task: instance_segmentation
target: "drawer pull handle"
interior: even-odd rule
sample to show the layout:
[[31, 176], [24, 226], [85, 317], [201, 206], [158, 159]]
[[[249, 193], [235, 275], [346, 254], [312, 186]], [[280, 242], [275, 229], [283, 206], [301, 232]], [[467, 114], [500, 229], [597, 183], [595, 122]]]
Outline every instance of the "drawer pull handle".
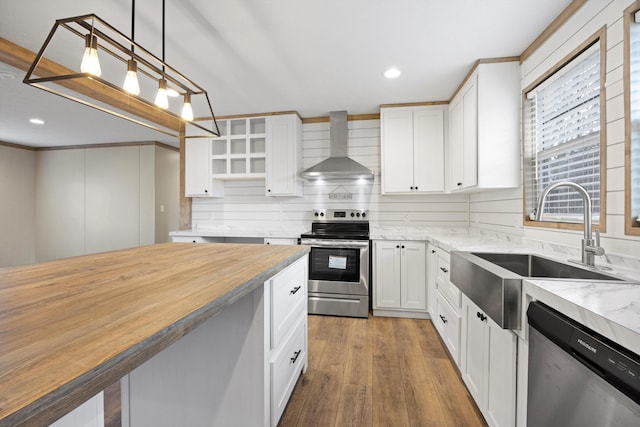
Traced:
[[477, 316], [481, 321], [485, 321], [487, 318], [487, 316], [479, 312], [477, 312]]
[[447, 268], [441, 267], [440, 266], [440, 270], [445, 273], [448, 273], [449, 270]]
[[442, 315], [439, 315], [439, 316], [444, 324], [446, 324], [448, 322], [446, 318]]
[[297, 286], [295, 287], [290, 291], [290, 295], [293, 295], [297, 293], [301, 288], [301, 286]]
[[294, 357], [290, 358], [292, 364], [295, 364], [297, 360], [300, 355], [302, 350], [297, 350], [299, 351], [294, 352]]

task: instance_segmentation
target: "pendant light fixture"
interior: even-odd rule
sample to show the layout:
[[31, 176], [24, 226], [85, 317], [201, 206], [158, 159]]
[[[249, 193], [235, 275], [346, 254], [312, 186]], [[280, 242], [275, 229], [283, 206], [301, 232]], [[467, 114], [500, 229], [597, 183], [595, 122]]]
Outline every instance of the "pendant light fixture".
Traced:
[[92, 33], [90, 33], [85, 35], [85, 48], [83, 57], [81, 63], [80, 68], [83, 73], [87, 73], [99, 77], [101, 76], [101, 69], [100, 64], [97, 53], [97, 37]]
[[[137, 64], [133, 57], [127, 61], [127, 71], [124, 83], [122, 88], [129, 93], [135, 95], [139, 95], [140, 89], [137, 73]], [[132, 0], [131, 31], [131, 41], [135, 40], [135, 0]], [[131, 44], [131, 49], [132, 55], [135, 51], [135, 45]]]
[[[207, 91], [164, 61], [165, 39], [165, 4], [163, 0], [162, 45], [162, 60], [134, 41], [135, 19], [135, 4], [132, 0], [132, 20], [130, 37], [112, 26], [94, 14], [71, 17], [57, 20], [25, 74], [24, 83], [95, 109], [177, 138], [208, 138], [221, 135], [213, 112]], [[85, 55], [80, 65], [63, 53], [83, 47]], [[167, 96], [170, 89], [174, 89], [184, 102], [171, 105]], [[123, 74], [127, 73], [126, 83], [113, 81], [111, 77]], [[160, 89], [158, 95], [152, 90], [145, 91], [146, 87], [156, 86]]]

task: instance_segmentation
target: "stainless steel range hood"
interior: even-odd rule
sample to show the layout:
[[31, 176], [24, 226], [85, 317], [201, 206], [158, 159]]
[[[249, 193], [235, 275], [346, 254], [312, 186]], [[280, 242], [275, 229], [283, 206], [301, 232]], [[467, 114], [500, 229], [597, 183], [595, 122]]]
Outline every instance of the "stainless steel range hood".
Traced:
[[374, 173], [368, 168], [348, 157], [348, 136], [347, 111], [337, 111], [335, 112], [330, 112], [330, 157], [319, 163], [301, 172], [300, 175], [307, 180], [329, 180], [370, 179], [374, 179]]

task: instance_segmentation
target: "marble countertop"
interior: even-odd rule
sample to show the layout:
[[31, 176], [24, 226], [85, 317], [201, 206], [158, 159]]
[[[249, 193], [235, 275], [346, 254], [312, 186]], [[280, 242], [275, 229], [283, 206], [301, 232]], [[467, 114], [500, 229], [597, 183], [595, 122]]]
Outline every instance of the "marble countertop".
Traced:
[[526, 280], [523, 286], [523, 293], [544, 303], [592, 329], [604, 336], [640, 355], [640, 284], [628, 283], [609, 283], [582, 281], [538, 280]]

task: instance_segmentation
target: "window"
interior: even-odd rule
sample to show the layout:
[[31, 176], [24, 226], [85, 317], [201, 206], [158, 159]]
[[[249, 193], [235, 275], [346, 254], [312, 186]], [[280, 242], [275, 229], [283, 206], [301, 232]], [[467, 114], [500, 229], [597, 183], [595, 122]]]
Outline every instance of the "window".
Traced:
[[626, 97], [625, 102], [626, 106], [625, 117], [627, 130], [625, 143], [626, 147], [625, 172], [626, 176], [625, 187], [625, 200], [626, 204], [625, 215], [625, 233], [632, 235], [640, 235], [640, 188], [640, 12], [638, 12], [640, 6], [638, 1], [625, 12], [625, 21], [629, 29], [628, 36], [625, 40], [625, 67], [628, 67], [629, 72], [625, 74], [625, 93]]
[[[604, 67], [598, 38], [544, 77], [525, 92], [524, 111], [524, 148], [526, 225], [536, 225], [532, 222], [539, 195], [548, 185], [561, 181], [571, 181], [584, 187], [592, 198], [592, 221], [602, 229], [604, 224], [604, 181], [602, 172], [605, 168], [603, 163], [604, 131], [601, 125], [604, 121], [604, 102], [603, 73]], [[561, 187], [549, 194], [545, 203], [543, 215], [544, 220], [559, 223], [583, 223], [584, 213], [581, 195], [571, 188]]]

